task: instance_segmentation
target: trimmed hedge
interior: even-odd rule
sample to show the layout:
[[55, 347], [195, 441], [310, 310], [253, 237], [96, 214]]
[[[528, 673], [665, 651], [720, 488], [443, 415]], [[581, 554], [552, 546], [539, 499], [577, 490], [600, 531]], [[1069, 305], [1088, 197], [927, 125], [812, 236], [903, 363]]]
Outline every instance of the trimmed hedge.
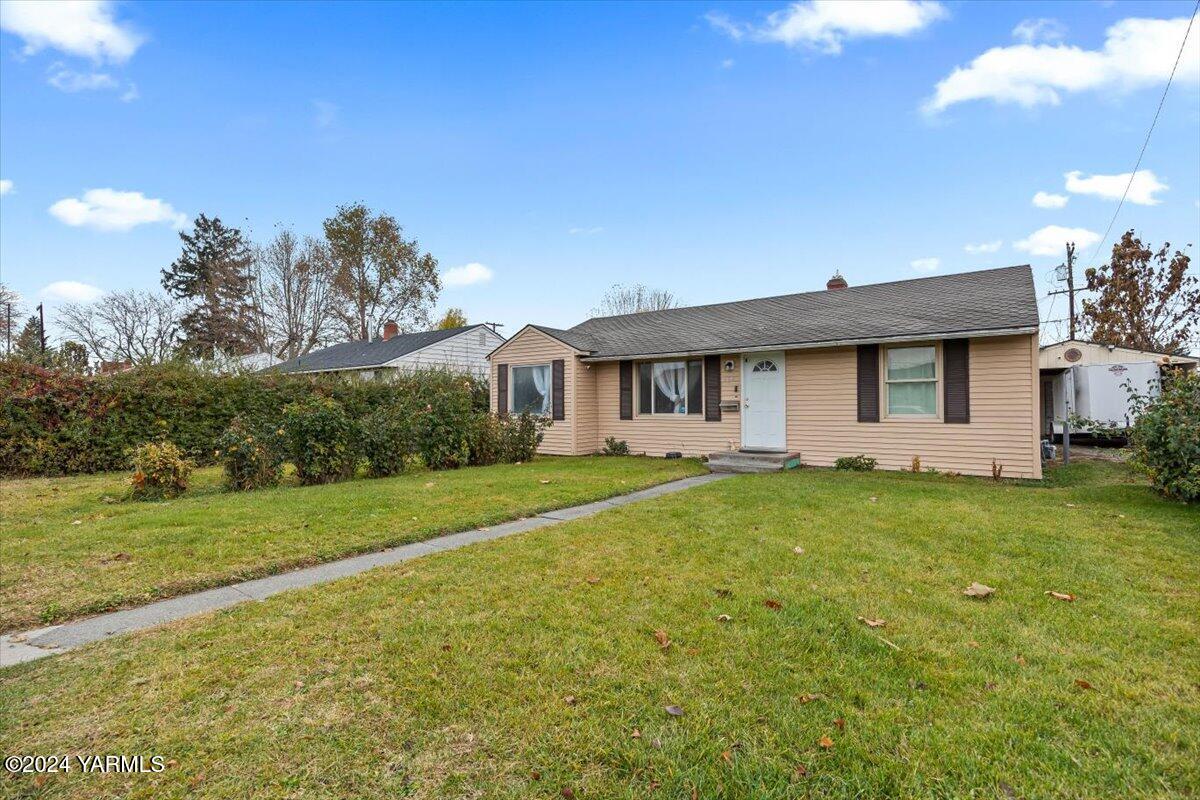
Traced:
[[[329, 397], [340, 403], [352, 419], [362, 419], [377, 409], [399, 405], [402, 411], [438, 407], [437, 420], [420, 432], [428, 438], [423, 449], [439, 452], [441, 462], [457, 462], [462, 442], [437, 446], [432, 437], [438, 427], [451, 424], [464, 414], [487, 410], [487, 382], [438, 370], [398, 375], [394, 381], [356, 381], [332, 376], [246, 375], [216, 375], [185, 365], [173, 364], [145, 367], [107, 377], [82, 377], [53, 372], [15, 360], [0, 360], [0, 475], [62, 475], [127, 469], [133, 449], [146, 441], [169, 439], [198, 465], [214, 464], [216, 444], [237, 416], [251, 424], [281, 421], [284, 407], [314, 397]], [[466, 431], [470, 421], [464, 418], [460, 430]]]

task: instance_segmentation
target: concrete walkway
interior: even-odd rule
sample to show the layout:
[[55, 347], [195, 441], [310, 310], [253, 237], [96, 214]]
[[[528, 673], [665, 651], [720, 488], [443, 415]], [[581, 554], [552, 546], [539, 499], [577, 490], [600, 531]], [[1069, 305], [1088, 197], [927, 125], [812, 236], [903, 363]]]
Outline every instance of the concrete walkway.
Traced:
[[434, 553], [455, 549], [478, 542], [496, 539], [596, 514], [604, 510], [673, 493], [731, 476], [727, 474], [709, 474], [682, 479], [593, 503], [548, 512], [483, 529], [466, 531], [253, 580], [177, 597], [126, 610], [117, 611], [60, 625], [0, 636], [0, 668], [31, 661], [124, 633], [146, 629], [191, 616], [217, 610], [252, 600], [261, 600], [284, 591], [317, 585]]

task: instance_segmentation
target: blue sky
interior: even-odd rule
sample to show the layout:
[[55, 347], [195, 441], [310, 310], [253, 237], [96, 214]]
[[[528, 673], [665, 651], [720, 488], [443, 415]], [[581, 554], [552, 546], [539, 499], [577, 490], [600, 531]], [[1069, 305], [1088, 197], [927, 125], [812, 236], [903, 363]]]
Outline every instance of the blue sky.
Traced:
[[[0, 65], [0, 279], [32, 303], [86, 297], [102, 290], [157, 287], [160, 269], [176, 257], [178, 222], [205, 211], [267, 239], [279, 223], [313, 235], [337, 204], [359, 200], [394, 215], [448, 270], [473, 263], [476, 282], [446, 287], [438, 307], [462, 306], [471, 320], [568, 326], [583, 320], [610, 283], [644, 282], [694, 304], [817, 289], [838, 268], [853, 285], [1031, 262], [1040, 280], [1060, 260], [1058, 225], [1094, 242], [1108, 225], [1155, 111], [1194, 3], [931, 3], [867, 7], [803, 3], [505, 4], [131, 3], [3, 7]], [[1200, 26], [1197, 22], [1135, 184], [1108, 241], [1132, 226], [1153, 242], [1200, 242]]]

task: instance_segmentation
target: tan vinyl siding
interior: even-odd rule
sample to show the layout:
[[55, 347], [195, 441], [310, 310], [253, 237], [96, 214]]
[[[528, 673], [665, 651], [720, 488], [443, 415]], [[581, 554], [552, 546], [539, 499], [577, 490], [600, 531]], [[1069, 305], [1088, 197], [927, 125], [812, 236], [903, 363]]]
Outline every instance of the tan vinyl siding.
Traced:
[[497, 412], [498, 364], [509, 364], [510, 373], [513, 366], [526, 365], [549, 364], [555, 359], [564, 359], [564, 419], [555, 421], [547, 428], [539, 452], [556, 455], [571, 455], [576, 453], [575, 440], [576, 381], [579, 364], [574, 349], [533, 328], [527, 328], [509, 340], [490, 356], [490, 408]]
[[[619, 412], [619, 379], [617, 362], [599, 362], [591, 364], [595, 377], [596, 404], [598, 412], [597, 448], [608, 435], [627, 442], [631, 452], [657, 456], [673, 451], [680, 451], [686, 456], [705, 455], [712, 452], [738, 448], [740, 444], [740, 419], [737, 413], [724, 412], [720, 422], [705, 422], [703, 414], [687, 415], [644, 415], [636, 413], [633, 420], [621, 420]], [[735, 360], [735, 369], [729, 373], [722, 370], [722, 401], [738, 400], [736, 392], [739, 382], [738, 358], [734, 356], [721, 356], [721, 363], [728, 359]], [[634, 405], [636, 411], [638, 390], [635, 364], [634, 383]]]
[[856, 422], [856, 351], [853, 347], [788, 351], [786, 357], [788, 449], [800, 452], [803, 463], [829, 467], [837, 457], [864, 453], [877, 459], [882, 469], [908, 469], [914, 455], [920, 456], [923, 467], [989, 476], [993, 458], [1004, 467], [1003, 477], [1039, 478], [1041, 474], [1036, 431], [1036, 337], [1018, 336], [972, 339], [970, 346], [970, 424], [946, 424], [938, 420], [884, 419], [876, 424]]
[[599, 436], [596, 378], [598, 369], [595, 364], [583, 364], [576, 358], [572, 360], [576, 371], [574, 417], [575, 421], [574, 432], [575, 436], [574, 453], [579, 454], [586, 454], [599, 451], [603, 444], [603, 437]]

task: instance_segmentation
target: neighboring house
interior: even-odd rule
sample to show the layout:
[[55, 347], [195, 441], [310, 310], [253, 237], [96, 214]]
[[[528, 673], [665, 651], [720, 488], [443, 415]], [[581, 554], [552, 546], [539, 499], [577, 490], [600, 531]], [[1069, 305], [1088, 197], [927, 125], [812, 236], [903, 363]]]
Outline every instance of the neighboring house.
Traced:
[[450, 329], [400, 334], [395, 323], [386, 323], [382, 338], [372, 341], [348, 342], [321, 349], [271, 367], [270, 371], [290, 373], [338, 373], [364, 380], [385, 379], [399, 371], [439, 368], [486, 378], [488, 373], [487, 354], [504, 342], [503, 338], [487, 325], [479, 324]]
[[491, 354], [491, 408], [515, 413], [527, 409], [553, 418], [540, 450], [552, 454], [580, 454], [600, 451], [607, 436], [626, 441], [633, 452], [660, 456], [672, 451], [692, 456], [743, 450], [786, 454], [812, 465], [830, 465], [839, 457], [863, 453], [878, 459], [880, 468], [907, 469], [917, 455], [924, 467], [991, 476], [993, 459], [1007, 477], [1040, 478], [1038, 386], [1038, 311], [1031, 269], [1023, 266], [848, 288], [839, 275], [829, 282], [827, 290], [727, 303], [590, 319], [566, 331], [529, 324]]
[[1041, 435], [1061, 441], [1064, 421], [1071, 412], [1080, 417], [1121, 428], [1130, 426], [1136, 417], [1130, 405], [1129, 387], [1141, 395], [1157, 396], [1161, 389], [1163, 370], [1173, 368], [1196, 369], [1199, 359], [1078, 340], [1068, 340], [1041, 347], [1039, 356], [1041, 411]]

